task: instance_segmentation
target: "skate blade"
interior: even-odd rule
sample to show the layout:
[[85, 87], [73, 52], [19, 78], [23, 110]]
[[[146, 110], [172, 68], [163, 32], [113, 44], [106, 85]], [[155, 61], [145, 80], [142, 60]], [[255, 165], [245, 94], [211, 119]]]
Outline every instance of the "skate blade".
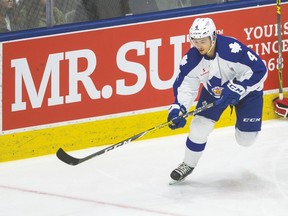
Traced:
[[183, 179], [178, 181], [174, 180], [171, 180], [169, 183], [169, 185], [175, 185], [179, 184], [185, 180]]

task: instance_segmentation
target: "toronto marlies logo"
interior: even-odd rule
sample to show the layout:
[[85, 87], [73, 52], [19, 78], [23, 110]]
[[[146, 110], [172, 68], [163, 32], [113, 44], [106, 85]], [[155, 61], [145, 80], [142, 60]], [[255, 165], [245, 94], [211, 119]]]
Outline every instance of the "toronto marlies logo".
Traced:
[[218, 77], [214, 77], [208, 81], [207, 84], [207, 88], [209, 92], [213, 95], [218, 98], [221, 96], [223, 88], [221, 85], [221, 79], [217, 78]]
[[212, 88], [212, 91], [214, 95], [218, 97], [221, 96], [223, 88], [224, 87], [215, 86], [217, 87]]
[[232, 53], [239, 53], [242, 49], [240, 45], [238, 44], [240, 43], [235, 42], [230, 44], [229, 43], [229, 48], [230, 48]]

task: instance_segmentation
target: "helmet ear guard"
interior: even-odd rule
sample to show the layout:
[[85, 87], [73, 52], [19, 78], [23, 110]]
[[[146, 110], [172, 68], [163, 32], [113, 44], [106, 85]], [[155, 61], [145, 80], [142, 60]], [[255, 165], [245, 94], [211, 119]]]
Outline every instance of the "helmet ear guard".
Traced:
[[211, 40], [214, 40], [215, 41], [217, 37], [216, 31], [216, 29], [213, 33]]

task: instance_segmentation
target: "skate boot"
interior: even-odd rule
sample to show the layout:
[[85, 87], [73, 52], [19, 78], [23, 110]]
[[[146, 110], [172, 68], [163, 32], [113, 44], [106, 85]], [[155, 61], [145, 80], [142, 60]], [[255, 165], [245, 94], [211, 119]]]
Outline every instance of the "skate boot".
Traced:
[[175, 182], [179, 182], [183, 180], [190, 174], [191, 174], [194, 168], [193, 167], [189, 167], [188, 165], [183, 162], [182, 164], [181, 164], [175, 169], [171, 172], [170, 176], [174, 181]]

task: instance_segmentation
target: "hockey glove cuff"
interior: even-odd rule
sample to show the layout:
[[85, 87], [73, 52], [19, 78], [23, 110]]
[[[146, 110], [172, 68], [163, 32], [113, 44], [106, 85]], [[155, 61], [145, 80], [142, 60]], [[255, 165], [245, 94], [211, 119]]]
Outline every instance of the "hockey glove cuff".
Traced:
[[232, 81], [227, 82], [227, 83], [222, 91], [220, 106], [224, 108], [228, 106], [229, 105], [235, 105], [238, 103], [241, 96], [242, 95], [245, 93], [245, 88], [242, 86], [238, 84], [233, 83], [233, 81]]
[[286, 118], [288, 118], [288, 100], [287, 98], [283, 98], [281, 101], [279, 98], [275, 98], [274, 100], [273, 98], [273, 104], [275, 109], [275, 113], [280, 116]]
[[172, 121], [171, 122], [168, 126], [173, 130], [179, 128], [183, 128], [186, 124], [186, 119], [182, 117], [179, 117], [179, 115], [182, 115], [187, 113], [187, 112], [186, 108], [182, 105], [176, 104], [172, 104], [170, 108], [169, 107], [168, 121]]

